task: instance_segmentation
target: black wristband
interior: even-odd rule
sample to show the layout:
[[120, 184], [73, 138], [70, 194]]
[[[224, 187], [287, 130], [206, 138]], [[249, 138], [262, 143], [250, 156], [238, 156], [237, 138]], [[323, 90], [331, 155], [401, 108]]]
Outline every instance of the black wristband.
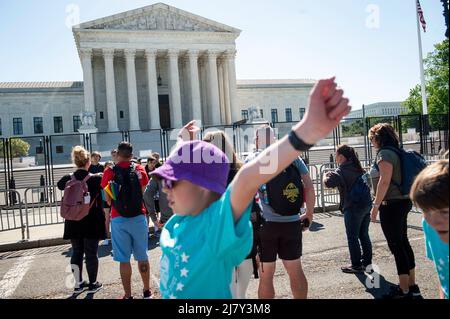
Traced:
[[291, 131], [288, 136], [290, 144], [297, 150], [300, 151], [306, 151], [312, 148], [315, 145], [310, 145], [305, 143], [303, 140], [298, 137], [294, 130], [291, 130]]

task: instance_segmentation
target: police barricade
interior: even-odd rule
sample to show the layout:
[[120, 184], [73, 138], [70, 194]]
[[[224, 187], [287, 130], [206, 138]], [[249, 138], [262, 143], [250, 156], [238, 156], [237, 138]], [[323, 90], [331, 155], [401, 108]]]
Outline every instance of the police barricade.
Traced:
[[15, 190], [0, 190], [0, 232], [7, 231], [16, 230], [21, 229], [21, 234], [22, 240], [25, 240], [25, 221], [24, 223], [22, 204], [21, 197], [19, 192]]
[[64, 223], [64, 219], [60, 215], [60, 205], [64, 191], [60, 191], [56, 186], [43, 186], [39, 187], [31, 187], [24, 190], [24, 206], [27, 237], [29, 240], [29, 228], [31, 227], [46, 226]]

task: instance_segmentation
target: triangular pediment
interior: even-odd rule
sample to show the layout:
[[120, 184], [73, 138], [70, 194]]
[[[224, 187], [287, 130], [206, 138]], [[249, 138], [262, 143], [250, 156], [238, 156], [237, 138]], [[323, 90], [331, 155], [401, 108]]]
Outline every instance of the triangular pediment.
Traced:
[[80, 29], [111, 30], [130, 30], [143, 31], [147, 30], [156, 31], [180, 31], [203, 32], [219, 32], [240, 33], [241, 31], [231, 27], [190, 13], [162, 3], [159, 3], [149, 6], [129, 11], [111, 16], [87, 22], [75, 27], [75, 28]]

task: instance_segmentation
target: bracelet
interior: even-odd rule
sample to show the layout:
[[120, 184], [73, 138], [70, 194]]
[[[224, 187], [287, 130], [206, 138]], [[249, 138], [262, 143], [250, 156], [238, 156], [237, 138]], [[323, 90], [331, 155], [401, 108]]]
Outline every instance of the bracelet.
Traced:
[[312, 148], [315, 145], [310, 145], [305, 143], [303, 140], [298, 137], [294, 130], [291, 130], [288, 136], [289, 141], [292, 146], [298, 151], [306, 151]]

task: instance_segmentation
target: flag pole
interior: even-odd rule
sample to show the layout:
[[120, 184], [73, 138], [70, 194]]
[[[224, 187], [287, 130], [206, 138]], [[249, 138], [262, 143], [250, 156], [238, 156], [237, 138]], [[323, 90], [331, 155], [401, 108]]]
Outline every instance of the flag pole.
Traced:
[[418, 44], [419, 48], [419, 56], [420, 62], [419, 60], [420, 70], [421, 84], [422, 106], [423, 115], [428, 115], [428, 111], [426, 89], [424, 70], [423, 61], [422, 42], [421, 35], [420, 24], [418, 8], [418, 0], [414, 0], [415, 4], [415, 7], [417, 22]]

